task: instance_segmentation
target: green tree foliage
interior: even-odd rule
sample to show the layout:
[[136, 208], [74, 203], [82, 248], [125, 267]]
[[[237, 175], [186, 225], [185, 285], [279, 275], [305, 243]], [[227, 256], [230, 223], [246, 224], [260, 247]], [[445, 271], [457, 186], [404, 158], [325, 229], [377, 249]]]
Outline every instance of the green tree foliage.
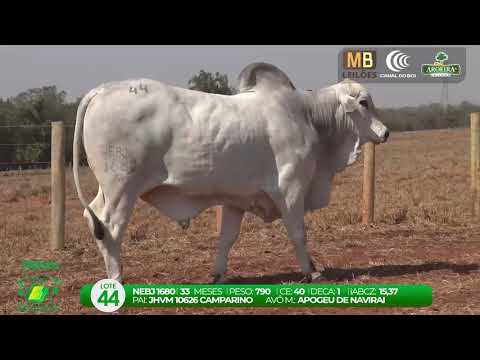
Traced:
[[480, 107], [467, 102], [463, 102], [456, 106], [449, 105], [445, 110], [441, 105], [437, 103], [426, 105], [422, 105], [415, 107], [387, 108], [379, 109], [379, 116], [382, 122], [393, 131], [408, 131], [434, 129], [440, 129], [464, 127], [469, 127], [469, 114], [473, 112], [480, 112]]
[[[26, 144], [45, 143], [45, 145], [13, 146], [6, 146], [0, 145], [0, 163], [11, 162], [50, 162], [50, 153], [51, 129], [47, 126], [53, 121], [64, 121], [66, 134], [66, 163], [72, 163], [72, 150], [76, 112], [81, 98], [71, 102], [66, 101], [66, 91], [59, 91], [54, 85], [27, 90], [9, 99], [0, 99], [0, 144]], [[480, 106], [465, 101], [455, 106], [449, 106], [445, 111], [440, 104], [423, 105], [414, 107], [389, 108], [379, 109], [380, 119], [393, 131], [406, 131], [463, 127], [469, 127], [469, 114], [473, 112], [480, 112]], [[229, 86], [227, 76], [218, 73], [212, 74], [202, 70], [189, 81], [189, 88], [201, 91], [227, 95], [236, 93], [234, 89]], [[3, 127], [16, 125], [48, 125], [43, 128], [26, 128], [16, 127], [7, 128]], [[86, 164], [84, 152], [82, 151], [83, 157], [82, 162]]]
[[[0, 158], [0, 162], [49, 162], [51, 154], [51, 131], [48, 125], [53, 121], [64, 121], [67, 125], [74, 122], [75, 103], [67, 103], [66, 98], [66, 92], [57, 90], [56, 86], [48, 86], [44, 87], [29, 89], [7, 100], [0, 100], [0, 126], [11, 126], [0, 128], [0, 145]], [[67, 148], [71, 148], [73, 137], [68, 135], [69, 129], [67, 129]], [[67, 151], [67, 161], [71, 159], [71, 150]], [[4, 144], [22, 144], [14, 146]]]
[[231, 95], [235, 93], [235, 89], [229, 86], [228, 79], [227, 75], [217, 72], [214, 74], [202, 70], [197, 74], [195, 75], [188, 81], [189, 89], [211, 93], [227, 95]]
[[56, 86], [49, 86], [46, 87], [31, 89], [21, 93], [12, 99], [11, 100], [17, 111], [17, 118], [27, 124], [46, 124], [55, 121], [63, 121], [66, 92], [62, 91], [58, 92]]
[[[0, 125], [8, 126], [13, 124], [12, 119], [14, 119], [16, 115], [15, 110], [15, 106], [8, 100], [0, 99]], [[0, 163], [9, 161], [11, 159], [15, 158], [15, 154], [16, 150], [14, 146], [8, 146], [0, 145]], [[14, 129], [10, 128], [0, 128], [0, 144], [8, 144], [13, 142], [15, 136]]]

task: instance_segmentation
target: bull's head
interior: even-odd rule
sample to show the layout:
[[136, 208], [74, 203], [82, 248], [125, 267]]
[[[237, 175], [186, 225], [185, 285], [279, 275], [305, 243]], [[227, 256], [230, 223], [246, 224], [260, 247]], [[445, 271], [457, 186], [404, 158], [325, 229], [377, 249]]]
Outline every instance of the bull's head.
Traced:
[[359, 146], [369, 141], [377, 144], [386, 142], [389, 136], [389, 132], [386, 126], [380, 121], [371, 96], [367, 89], [358, 83], [348, 80], [338, 83], [336, 89], [339, 102], [342, 106], [348, 121], [352, 124], [353, 129], [358, 136]]

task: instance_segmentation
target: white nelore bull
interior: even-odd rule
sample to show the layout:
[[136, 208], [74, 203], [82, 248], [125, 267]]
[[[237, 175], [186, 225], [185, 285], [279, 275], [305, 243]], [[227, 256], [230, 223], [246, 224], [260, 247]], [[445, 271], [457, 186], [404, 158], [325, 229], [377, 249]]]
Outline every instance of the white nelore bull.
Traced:
[[[213, 205], [224, 205], [218, 253], [213, 272], [214, 282], [223, 281], [227, 266], [228, 253], [238, 236], [243, 215], [247, 210], [269, 222], [282, 217], [303, 273], [310, 279], [319, 275], [305, 247], [304, 213], [328, 205], [333, 176], [356, 160], [361, 144], [370, 141], [376, 143], [386, 142], [389, 134], [387, 128], [379, 121], [369, 92], [357, 82], [345, 81], [320, 90], [308, 91], [297, 90], [286, 75], [272, 64], [255, 63], [246, 67], [239, 76], [239, 94], [229, 96], [212, 94], [175, 87], [148, 79], [130, 80], [105, 84], [92, 90], [82, 99], [77, 113], [73, 152], [74, 156], [73, 172], [78, 195], [85, 209], [84, 216], [104, 258], [108, 277], [122, 281], [121, 239], [136, 201], [139, 197], [182, 225], [188, 224], [190, 219]], [[89, 205], [81, 191], [78, 173], [82, 134], [88, 162], [99, 183], [98, 194]]]

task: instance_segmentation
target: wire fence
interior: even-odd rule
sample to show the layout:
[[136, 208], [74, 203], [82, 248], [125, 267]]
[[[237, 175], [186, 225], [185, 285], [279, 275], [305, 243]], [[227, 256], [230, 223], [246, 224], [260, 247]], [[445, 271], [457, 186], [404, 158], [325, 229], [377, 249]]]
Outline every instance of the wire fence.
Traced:
[[[0, 129], [3, 128], [51, 128], [51, 125], [0, 125]], [[72, 126], [64, 126], [67, 127], [74, 127]]]
[[[52, 128], [51, 137], [51, 143], [46, 142], [30, 143], [7, 143], [1, 142], [0, 145], [21, 147], [22, 146], [48, 146], [52, 156], [49, 161], [21, 161], [22, 165], [44, 164], [47, 166], [52, 166], [51, 175], [51, 190], [52, 224], [51, 249], [57, 249], [62, 248], [64, 243], [65, 221], [65, 195], [66, 191], [65, 186], [65, 134], [63, 127], [58, 124], [60, 126], [37, 126], [37, 128]], [[471, 185], [472, 215], [477, 216], [477, 218], [480, 213], [480, 113], [471, 114]], [[375, 170], [375, 146], [371, 143], [365, 144], [364, 167], [362, 223], [367, 224], [374, 222]], [[221, 208], [217, 207], [217, 231], [220, 232], [223, 216]], [[19, 163], [3, 161], [0, 155], [0, 170], [2, 165], [18, 165]], [[24, 126], [26, 125], [14, 126], [9, 125], [8, 128], [23, 127], [35, 128], [35, 126]], [[0, 125], [0, 130], [6, 127]], [[71, 128], [72, 126], [64, 126]]]
[[[51, 163], [49, 154], [51, 150], [51, 124], [45, 125], [33, 125], [25, 124], [23, 125], [0, 125], [0, 134], [3, 132], [9, 132], [9, 134], [3, 136], [0, 145], [0, 171], [16, 171], [40, 169], [50, 169]], [[31, 141], [25, 143], [11, 142], [7, 142], [10, 136], [14, 140], [18, 138], [11, 131], [15, 129], [30, 129], [39, 133], [25, 137]], [[63, 125], [66, 130], [75, 128], [73, 125]], [[32, 138], [39, 138], [40, 141], [31, 142]], [[42, 157], [41, 161], [34, 159], [36, 157]]]

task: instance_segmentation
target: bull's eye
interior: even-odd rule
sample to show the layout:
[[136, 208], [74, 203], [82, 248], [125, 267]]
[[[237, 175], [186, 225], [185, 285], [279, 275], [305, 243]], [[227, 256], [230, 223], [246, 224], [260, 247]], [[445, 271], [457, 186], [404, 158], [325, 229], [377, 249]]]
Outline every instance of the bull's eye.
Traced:
[[368, 109], [368, 102], [365, 100], [361, 100], [359, 103], [366, 109]]

